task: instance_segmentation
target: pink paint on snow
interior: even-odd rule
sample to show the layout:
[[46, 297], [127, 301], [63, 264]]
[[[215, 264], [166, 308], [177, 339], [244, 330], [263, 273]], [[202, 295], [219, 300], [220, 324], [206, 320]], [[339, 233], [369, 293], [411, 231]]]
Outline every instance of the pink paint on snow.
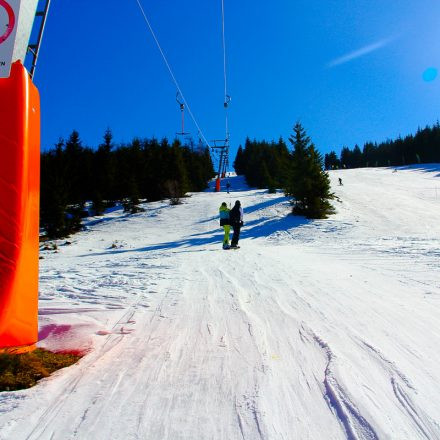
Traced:
[[51, 323], [41, 327], [39, 331], [39, 339], [38, 346], [53, 352], [79, 355], [81, 356], [90, 351], [93, 345], [92, 340], [92, 334], [96, 332], [96, 328], [89, 324], [59, 324]]
[[50, 335], [55, 336], [62, 336], [62, 335], [67, 333], [68, 332], [72, 329], [72, 325], [68, 325], [62, 324], [61, 325], [55, 324], [44, 325], [39, 331], [38, 338], [39, 342], [45, 339]]

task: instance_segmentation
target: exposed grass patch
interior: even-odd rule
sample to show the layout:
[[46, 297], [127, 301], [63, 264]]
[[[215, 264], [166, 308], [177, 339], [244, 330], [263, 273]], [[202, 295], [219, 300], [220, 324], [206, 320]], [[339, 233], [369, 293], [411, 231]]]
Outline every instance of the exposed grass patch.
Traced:
[[0, 354], [0, 391], [11, 391], [29, 388], [35, 385], [37, 381], [48, 376], [55, 371], [74, 364], [82, 357], [74, 354], [53, 353], [42, 349], [36, 349], [33, 352], [13, 355], [9, 354]]

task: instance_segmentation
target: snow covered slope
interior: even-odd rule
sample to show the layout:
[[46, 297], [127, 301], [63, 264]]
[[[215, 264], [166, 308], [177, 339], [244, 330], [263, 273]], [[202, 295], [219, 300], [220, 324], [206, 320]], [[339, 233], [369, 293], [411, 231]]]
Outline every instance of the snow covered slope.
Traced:
[[[328, 220], [310, 221], [288, 215], [289, 204], [282, 194], [270, 195], [261, 190], [248, 190], [240, 178], [231, 178], [232, 194], [196, 193], [176, 207], [161, 203], [145, 204], [146, 212], [128, 217], [118, 210], [90, 223], [87, 230], [72, 237], [70, 245], [59, 242], [59, 252], [44, 251], [41, 263], [40, 345], [55, 349], [90, 351], [76, 366], [60, 371], [31, 390], [0, 394], [0, 439], [122, 439], [175, 440], [336, 439], [440, 439], [440, 165], [416, 168], [343, 170], [331, 172], [337, 214]], [[217, 215], [221, 201], [231, 203], [240, 198], [246, 214], [240, 251], [222, 251]], [[336, 185], [340, 176], [345, 186]]]

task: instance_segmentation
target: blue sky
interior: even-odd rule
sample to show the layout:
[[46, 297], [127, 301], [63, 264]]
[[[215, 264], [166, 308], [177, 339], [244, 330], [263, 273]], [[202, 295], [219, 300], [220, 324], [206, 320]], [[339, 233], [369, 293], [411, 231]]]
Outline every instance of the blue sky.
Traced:
[[[230, 108], [231, 156], [246, 137], [270, 140], [282, 136], [287, 139], [295, 122], [300, 119], [321, 153], [370, 141], [379, 141], [410, 133], [440, 118], [440, 79], [433, 69], [440, 69], [440, 2], [432, 0], [324, 0], [275, 0], [271, 2], [260, 0], [225, 1], [229, 93], [232, 98]], [[175, 100], [176, 90], [135, 0], [53, 0], [35, 78], [42, 102], [42, 148], [51, 147], [61, 137], [67, 137], [73, 129], [78, 130], [85, 145], [98, 146], [106, 128], [111, 127], [116, 142], [130, 141], [134, 137], [173, 137], [180, 128], [180, 111]], [[141, 0], [146, 12], [194, 115], [208, 140], [224, 138], [223, 73], [221, 39], [221, 0], [153, 1]], [[197, 130], [187, 114], [186, 130], [197, 136]]]

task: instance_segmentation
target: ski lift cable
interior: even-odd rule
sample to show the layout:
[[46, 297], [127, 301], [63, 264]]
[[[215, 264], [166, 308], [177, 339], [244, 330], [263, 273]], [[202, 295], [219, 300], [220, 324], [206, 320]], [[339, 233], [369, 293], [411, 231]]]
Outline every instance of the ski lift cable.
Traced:
[[225, 119], [225, 125], [226, 135], [225, 139], [227, 144], [229, 141], [228, 115], [228, 106], [231, 98], [228, 94], [227, 89], [227, 61], [226, 52], [225, 29], [225, 15], [224, 0], [220, 3], [222, 4], [222, 44], [223, 50], [224, 84], [224, 97]]
[[224, 4], [224, 0], [222, 0], [222, 38], [223, 54], [224, 74], [224, 91], [225, 103], [227, 103], [227, 96], [228, 98], [227, 91], [227, 82], [226, 61], [226, 54], [225, 33], [225, 15]]
[[224, 0], [221, 0], [222, 12], [222, 35], [223, 57], [224, 88], [224, 98], [225, 120], [225, 139], [224, 148], [220, 157], [219, 170], [219, 178], [225, 176], [228, 165], [229, 159], [229, 139], [230, 135], [229, 132], [228, 109], [231, 98], [228, 93], [227, 82], [227, 60], [225, 32], [225, 15]]
[[209, 143], [204, 135], [191, 110], [189, 105], [185, 98], [174, 74], [162, 48], [150, 23], [148, 19], [145, 11], [140, 1], [141, 0], [136, 0], [137, 3], [140, 9], [146, 23], [160, 52], [163, 59], [173, 81], [189, 113], [201, 136], [208, 147], [211, 147]]

